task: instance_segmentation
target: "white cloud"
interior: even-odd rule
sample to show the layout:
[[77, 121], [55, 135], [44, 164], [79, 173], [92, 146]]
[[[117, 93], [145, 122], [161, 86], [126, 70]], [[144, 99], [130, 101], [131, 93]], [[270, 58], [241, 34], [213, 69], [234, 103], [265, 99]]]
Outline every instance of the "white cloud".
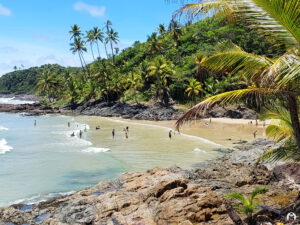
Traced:
[[88, 12], [91, 16], [96, 17], [103, 17], [105, 15], [106, 7], [102, 6], [101, 7], [87, 4], [83, 2], [78, 2], [74, 4], [74, 9], [77, 11], [83, 11]]
[[7, 8], [0, 4], [0, 15], [6, 16], [10, 16], [11, 15], [11, 11]]

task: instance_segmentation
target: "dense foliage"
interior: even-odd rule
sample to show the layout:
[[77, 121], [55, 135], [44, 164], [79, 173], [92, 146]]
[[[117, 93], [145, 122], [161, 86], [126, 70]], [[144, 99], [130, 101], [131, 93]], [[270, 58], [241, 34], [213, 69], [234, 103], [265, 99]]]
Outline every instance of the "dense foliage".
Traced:
[[[183, 26], [173, 21], [168, 28], [163, 25], [159, 25], [157, 32], [150, 35], [145, 43], [135, 42], [132, 46], [119, 53], [119, 49], [113, 46], [117, 44], [118, 34], [112, 28], [109, 20], [105, 28], [108, 37], [97, 27], [87, 33], [86, 40], [78, 25], [74, 25], [70, 32], [72, 40], [71, 45], [71, 50], [75, 55], [77, 52], [82, 64], [82, 69], [65, 69], [56, 65], [33, 68], [26, 70], [12, 72], [0, 78], [0, 93], [36, 93], [37, 76], [45, 72], [58, 81], [50, 81], [57, 84], [53, 86], [53, 90], [42, 90], [41, 85], [38, 93], [44, 95], [53, 100], [63, 99], [63, 102], [79, 102], [85, 100], [101, 98], [105, 100], [143, 101], [160, 100], [166, 104], [173, 100], [180, 103], [194, 102], [204, 97], [239, 88], [244, 84], [239, 82], [236, 76], [222, 76], [217, 73], [210, 74], [206, 71], [199, 68], [199, 59], [203, 55], [211, 55], [218, 49], [223, 48], [229, 41], [240, 46], [245, 50], [257, 54], [264, 54], [270, 57], [275, 57], [285, 52], [285, 46], [280, 44], [272, 37], [261, 37], [255, 29], [249, 29], [241, 23], [229, 24], [224, 17], [216, 19], [206, 19], [197, 23]], [[104, 43], [108, 59], [100, 59], [100, 52], [97, 51], [99, 57], [92, 51], [95, 44], [98, 50], [98, 41]], [[86, 65], [83, 54], [92, 54], [95, 59], [93, 63]], [[110, 46], [111, 54], [107, 50]], [[91, 52], [86, 53], [90, 48]], [[46, 86], [51, 89], [51, 85]]]

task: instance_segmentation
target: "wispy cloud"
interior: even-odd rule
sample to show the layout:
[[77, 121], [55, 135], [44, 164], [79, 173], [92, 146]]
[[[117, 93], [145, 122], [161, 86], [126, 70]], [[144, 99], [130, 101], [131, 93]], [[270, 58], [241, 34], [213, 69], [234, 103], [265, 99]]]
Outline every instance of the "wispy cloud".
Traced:
[[4, 7], [1, 3], [0, 5], [0, 17], [1, 15], [6, 16], [10, 16], [11, 14], [11, 12], [8, 8]]
[[106, 7], [104, 6], [96, 6], [87, 4], [83, 2], [78, 2], [74, 4], [74, 9], [77, 11], [83, 11], [88, 12], [91, 16], [96, 17], [103, 17], [105, 15]]

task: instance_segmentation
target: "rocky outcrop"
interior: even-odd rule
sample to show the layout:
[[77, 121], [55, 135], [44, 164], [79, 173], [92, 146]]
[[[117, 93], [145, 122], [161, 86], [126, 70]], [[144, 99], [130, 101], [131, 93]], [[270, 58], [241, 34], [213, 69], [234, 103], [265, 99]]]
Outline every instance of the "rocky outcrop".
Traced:
[[46, 106], [42, 105], [38, 103], [34, 103], [36, 104], [23, 104], [19, 105], [5, 104], [0, 104], [0, 112], [13, 113], [24, 113], [24, 115], [32, 116], [36, 116], [48, 114], [58, 113], [62, 112], [59, 109]]
[[[68, 224], [77, 225], [81, 224], [114, 225], [120, 224], [125, 225], [149, 224], [165, 225], [174, 224], [181, 225], [202, 224], [229, 225], [233, 224], [226, 211], [225, 200], [225, 194], [236, 192], [249, 195], [255, 187], [263, 185], [269, 189], [268, 193], [260, 197], [264, 204], [274, 207], [280, 207], [272, 200], [278, 195], [286, 196], [292, 190], [280, 181], [287, 175], [292, 176], [298, 173], [292, 165], [286, 165], [272, 172], [263, 165], [256, 166], [251, 162], [231, 162], [235, 155], [244, 154], [258, 148], [264, 152], [267, 148], [264, 141], [260, 140], [252, 143], [252, 150], [249, 143], [245, 147], [239, 146], [219, 159], [200, 168], [189, 170], [184, 170], [176, 166], [167, 169], [157, 168], [151, 169], [145, 172], [132, 172], [123, 174], [118, 180], [110, 182], [103, 182], [70, 195], [59, 197], [33, 205], [13, 205], [7, 208], [0, 209], [0, 223], [31, 224], [64, 225]], [[272, 221], [280, 221], [281, 217], [272, 217]], [[260, 218], [269, 218], [267, 214]], [[298, 192], [294, 190], [296, 199]], [[292, 202], [294, 197], [287, 200]]]

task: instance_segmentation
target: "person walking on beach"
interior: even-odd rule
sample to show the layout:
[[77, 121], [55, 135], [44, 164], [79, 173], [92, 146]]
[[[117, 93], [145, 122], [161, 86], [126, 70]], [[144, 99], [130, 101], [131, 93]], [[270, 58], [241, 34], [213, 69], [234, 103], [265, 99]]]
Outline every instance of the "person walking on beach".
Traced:
[[257, 134], [257, 130], [253, 133], [254, 139], [255, 139]]
[[80, 129], [79, 136], [81, 140], [82, 137], [82, 131]]
[[169, 139], [173, 138], [172, 137], [172, 130], [170, 130], [169, 133]]
[[115, 133], [115, 129], [113, 127], [112, 134], [113, 139], [114, 139]]

